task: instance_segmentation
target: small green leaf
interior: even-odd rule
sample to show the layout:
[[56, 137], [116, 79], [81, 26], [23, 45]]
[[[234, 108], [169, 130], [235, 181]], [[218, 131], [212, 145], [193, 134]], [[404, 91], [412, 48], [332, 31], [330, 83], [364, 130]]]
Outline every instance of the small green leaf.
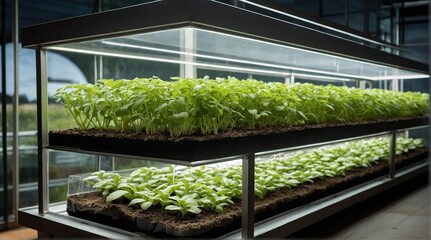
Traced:
[[149, 201], [145, 202], [144, 201], [141, 205], [141, 209], [144, 210], [146, 210], [153, 205], [153, 203]]
[[188, 209], [188, 213], [189, 212], [196, 214], [199, 214], [201, 212], [201, 208], [200, 210], [197, 206], [192, 206]]
[[165, 210], [176, 211], [181, 211], [182, 209], [181, 207], [174, 205], [169, 205], [165, 207]]
[[189, 116], [188, 112], [180, 112], [182, 113], [173, 114], [172, 116], [174, 119], [181, 120], [188, 118]]
[[145, 202], [145, 200], [141, 198], [136, 198], [132, 200], [131, 200], [129, 204], [128, 205], [130, 206], [135, 204], [139, 204], [140, 203]]
[[128, 191], [122, 190], [119, 190], [115, 191], [108, 195], [107, 199], [106, 197], [106, 202], [111, 202], [122, 197], [123, 196], [129, 193]]

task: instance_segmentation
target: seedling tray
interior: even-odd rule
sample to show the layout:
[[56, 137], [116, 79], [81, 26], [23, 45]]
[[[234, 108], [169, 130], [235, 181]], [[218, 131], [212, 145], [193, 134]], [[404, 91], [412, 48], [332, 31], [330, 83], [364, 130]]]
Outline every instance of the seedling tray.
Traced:
[[[69, 195], [67, 202], [67, 211], [69, 215], [108, 225], [128, 231], [149, 234], [154, 237], [166, 238], [173, 237], [187, 237], [210, 238], [219, 237], [241, 227], [241, 202], [226, 206], [223, 213], [205, 212], [189, 218], [182, 219], [161, 209], [157, 208], [144, 211], [137, 208], [132, 208], [122, 203], [106, 203], [105, 198], [97, 192]], [[339, 176], [317, 180], [313, 183], [306, 183], [293, 188], [283, 188], [270, 193], [263, 199], [256, 198], [255, 205], [255, 221], [261, 221], [280, 213], [323, 198], [387, 174], [388, 168], [388, 161], [380, 161], [374, 166], [363, 168], [359, 168], [348, 173], [344, 176]], [[397, 156], [397, 169], [422, 160], [427, 157], [428, 151], [423, 148]]]

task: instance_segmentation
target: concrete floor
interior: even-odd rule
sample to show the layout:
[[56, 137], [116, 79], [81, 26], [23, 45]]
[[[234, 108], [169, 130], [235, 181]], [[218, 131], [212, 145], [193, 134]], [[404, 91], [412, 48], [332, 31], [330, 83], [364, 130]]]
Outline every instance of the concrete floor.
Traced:
[[394, 189], [387, 191], [337, 214], [327, 219], [302, 230], [289, 237], [290, 238], [301, 238], [316, 239], [320, 238], [329, 239], [343, 239], [350, 240], [359, 239], [394, 240], [398, 239], [407, 240], [415, 239], [420, 240], [426, 240], [431, 239], [431, 227], [430, 218], [431, 214], [430, 205], [431, 188], [428, 183], [428, 176], [421, 176]]

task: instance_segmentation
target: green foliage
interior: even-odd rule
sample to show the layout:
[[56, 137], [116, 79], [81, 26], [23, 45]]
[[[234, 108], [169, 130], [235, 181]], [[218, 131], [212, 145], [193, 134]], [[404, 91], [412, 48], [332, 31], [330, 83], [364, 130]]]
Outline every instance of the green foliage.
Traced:
[[174, 211], [178, 211], [180, 212], [182, 217], [183, 217], [188, 213], [199, 214], [201, 211], [200, 207], [199, 209], [198, 199], [196, 199], [197, 195], [197, 193], [193, 193], [191, 194], [185, 195], [181, 197], [177, 196], [172, 196], [170, 197], [172, 205], [169, 205], [164, 208], [165, 210]]
[[293, 126], [303, 124], [353, 122], [372, 120], [389, 119], [399, 117], [413, 117], [427, 115], [429, 94], [414, 92], [398, 92], [376, 89], [364, 89], [330, 86], [318, 86], [310, 84], [294, 84], [290, 85], [274, 82], [266, 83], [255, 80], [239, 80], [235, 78], [201, 79], [182, 79], [176, 78], [172, 81], [165, 81], [154, 77], [146, 79], [122, 80], [103, 79], [94, 84], [77, 84], [58, 89], [54, 97], [65, 106], [72, 115], [79, 129], [114, 129], [124, 131], [142, 131], [148, 134], [169, 134], [173, 136], [196, 134], [215, 134], [236, 128], [247, 129], [267, 127]]
[[[176, 212], [182, 217], [191, 214], [198, 214], [203, 210], [221, 213], [225, 207], [237, 200], [241, 200], [242, 194], [242, 166], [233, 164], [224, 164], [223, 166], [209, 167], [204, 166], [200, 167], [176, 168], [172, 166], [163, 168], [145, 167], [134, 170], [128, 175], [121, 175], [117, 173], [101, 171], [94, 173], [84, 180], [106, 196], [106, 202], [125, 201], [131, 206], [137, 206], [144, 210], [154, 207], [158, 207], [169, 211]], [[357, 168], [368, 167], [378, 161], [389, 157], [389, 138], [374, 138], [312, 149], [305, 151], [298, 151], [275, 155], [268, 159], [258, 159], [255, 169], [255, 195], [262, 200], [269, 192], [286, 187], [291, 188], [307, 182], [311, 183], [317, 179], [343, 175]], [[397, 154], [402, 154], [420, 147], [424, 147], [423, 139], [397, 138]]]

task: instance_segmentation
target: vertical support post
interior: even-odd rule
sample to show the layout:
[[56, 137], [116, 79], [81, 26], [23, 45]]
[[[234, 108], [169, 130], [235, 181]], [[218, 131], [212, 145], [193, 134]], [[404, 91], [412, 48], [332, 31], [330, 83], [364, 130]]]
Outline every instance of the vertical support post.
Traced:
[[37, 98], [37, 122], [38, 154], [38, 193], [39, 213], [42, 214], [48, 210], [48, 163], [47, 159], [48, 157], [48, 153], [45, 147], [48, 143], [47, 132], [48, 132], [47, 113], [48, 104], [47, 91], [47, 54], [45, 49], [37, 48], [36, 52]]
[[15, 221], [17, 220], [19, 204], [19, 110], [19, 77], [19, 36], [18, 32], [19, 26], [18, 22], [19, 18], [18, 17], [19, 10], [18, 4], [18, 0], [13, 1], [12, 22], [12, 33], [14, 60], [14, 84], [13, 107], [13, 164], [12, 177], [13, 179], [12, 184], [13, 188], [12, 205], [12, 212], [15, 217]]
[[113, 157], [111, 159], [111, 167], [112, 171], [115, 171], [116, 169], [116, 159], [117, 158]]
[[255, 165], [255, 157], [254, 153], [250, 153], [243, 156], [242, 161], [242, 218], [242, 228], [241, 233], [243, 239], [249, 239], [254, 237], [254, 189], [255, 183], [254, 185]]
[[399, 80], [397, 79], [392, 79], [392, 90], [398, 92], [399, 90]]
[[8, 167], [7, 144], [7, 109], [6, 107], [7, 97], [5, 89], [6, 89], [6, 44], [7, 40], [6, 35], [6, 0], [2, 0], [1, 3], [2, 12], [1, 10], [1, 19], [0, 23], [1, 27], [0, 31], [1, 41], [0, 46], [1, 44], [0, 52], [1, 50], [1, 62], [4, 63], [0, 66], [1, 68], [1, 89], [4, 89], [1, 93], [1, 100], [2, 104], [1, 108], [2, 128], [2, 168], [1, 170], [3, 175], [2, 179], [3, 183], [2, 185], [3, 191], [3, 205], [2, 203], [3, 210], [1, 214], [3, 215], [3, 222], [5, 223], [5, 227], [7, 230], [9, 221], [8, 216], [9, 212], [8, 199], [9, 199], [8, 192], [8, 178], [7, 171]]
[[390, 148], [389, 165], [389, 176], [391, 179], [395, 178], [395, 169], [396, 147], [396, 132], [395, 130], [390, 132]]
[[180, 72], [180, 76], [184, 78], [195, 78], [197, 75], [197, 71], [196, 67], [193, 63], [195, 62], [194, 52], [196, 48], [195, 30], [192, 28], [185, 28], [182, 33], [183, 34], [182, 39], [182, 44], [183, 52], [186, 53], [182, 55], [182, 59], [185, 63], [181, 66]]
[[[395, 28], [392, 30], [395, 31], [393, 37], [394, 35], [394, 38], [392, 44], [397, 45], [401, 44], [400, 43], [400, 24], [399, 24], [401, 19], [400, 18], [400, 8], [397, 6], [394, 7], [395, 15], [395, 19], [393, 15], [392, 16], [391, 27]], [[392, 54], [397, 55], [399, 55], [399, 50], [395, 48], [392, 48]]]
[[399, 82], [399, 90], [400, 92], [404, 92], [404, 79], [400, 79]]
[[[428, 128], [428, 133], [427, 135], [428, 139], [431, 139], [431, 128]], [[425, 146], [429, 149], [431, 149], [431, 141], [426, 141], [429, 143]], [[428, 84], [428, 94], [430, 94], [431, 96], [431, 85]], [[428, 12], [431, 13], [431, 4], [428, 4]], [[428, 74], [431, 76], [431, 68], [429, 65], [428, 70]], [[428, 54], [428, 62], [431, 62], [431, 54]], [[428, 108], [428, 112], [431, 112], [431, 104], [429, 104]], [[428, 26], [428, 31], [431, 32], [431, 26], [429, 23]], [[431, 38], [428, 38], [429, 42], [428, 40], [429, 47], [431, 44]], [[429, 113], [428, 121], [430, 122], [431, 120], [431, 116]], [[429, 168], [428, 169], [430, 173], [431, 171], [431, 164], [429, 164]], [[431, 174], [429, 174], [429, 178], [428, 179], [430, 183], [431, 181]], [[427, 78], [428, 82], [430, 82], [431, 81], [431, 77], [429, 77]]]
[[295, 82], [295, 77], [293, 73], [292, 74], [285, 77], [285, 84], [294, 84]]
[[104, 77], [103, 59], [104, 59], [103, 56], [95, 56], [93, 57], [94, 71], [94, 82], [92, 83], [96, 83], [98, 79], [103, 79]]
[[96, 167], [97, 171], [103, 170], [102, 169], [102, 157], [101, 155], [97, 155]]

